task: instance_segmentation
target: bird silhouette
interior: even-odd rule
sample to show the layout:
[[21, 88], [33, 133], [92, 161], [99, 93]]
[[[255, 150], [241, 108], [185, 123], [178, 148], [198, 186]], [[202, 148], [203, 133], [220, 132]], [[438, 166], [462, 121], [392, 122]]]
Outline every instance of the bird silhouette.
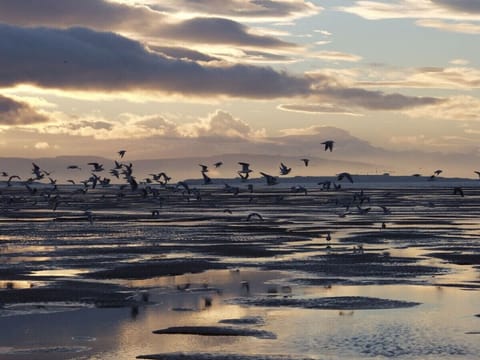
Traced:
[[263, 221], [264, 220], [262, 216], [258, 213], [257, 212], [253, 212], [248, 215], [246, 220], [251, 222], [252, 218], [256, 218], [261, 221]]
[[301, 160], [302, 162], [303, 160], [305, 167], [308, 167], [309, 163], [310, 160], [307, 158], [302, 158]]
[[120, 157], [121, 158], [123, 158], [125, 156], [126, 150], [120, 150], [119, 149], [118, 154]]
[[323, 142], [320, 144], [324, 145], [324, 149], [325, 151], [330, 150], [330, 152], [332, 152], [334, 143], [336, 142], [332, 140], [327, 140]]
[[222, 164], [223, 166], [223, 162], [221, 161], [214, 163], [215, 168], [217, 168], [221, 166]]
[[291, 169], [292, 168], [288, 168], [284, 163], [281, 163], [280, 168], [280, 175], [286, 175], [290, 173]]
[[343, 172], [337, 175], [337, 180], [340, 181], [344, 179], [345, 177], [349, 182], [353, 183], [354, 182], [352, 176], [347, 172]]
[[260, 173], [265, 179], [267, 183], [267, 185], [274, 185], [278, 184], [278, 178], [268, 174], [261, 172]]

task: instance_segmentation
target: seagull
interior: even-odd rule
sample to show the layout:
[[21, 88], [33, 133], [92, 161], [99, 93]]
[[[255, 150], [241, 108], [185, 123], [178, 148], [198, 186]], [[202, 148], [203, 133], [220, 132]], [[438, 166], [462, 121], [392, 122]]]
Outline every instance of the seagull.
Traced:
[[206, 176], [206, 173], [202, 171], [203, 180], [205, 185], [209, 184], [213, 181], [212, 180], [207, 174]]
[[439, 169], [434, 171], [434, 175], [436, 176], [440, 175], [443, 171]]
[[243, 173], [240, 171], [237, 172], [237, 173], [240, 177], [242, 181], [246, 181], [249, 177], [249, 173]]
[[104, 171], [103, 165], [96, 162], [92, 162], [87, 164], [90, 165], [94, 167], [93, 172], [99, 172]]
[[223, 166], [223, 162], [221, 161], [214, 163], [215, 168], [217, 168], [221, 166], [222, 164]]
[[479, 177], [480, 180], [480, 171], [474, 171]]
[[332, 140], [328, 140], [321, 143], [321, 144], [325, 146], [324, 150], [326, 150], [324, 151], [330, 150], [331, 153], [333, 149], [333, 144], [336, 142]]
[[340, 181], [345, 178], [352, 183], [354, 182], [352, 176], [347, 172], [343, 172], [337, 175], [337, 180]]
[[278, 184], [278, 178], [262, 172], [259, 173], [266, 178], [267, 185], [274, 185]]
[[249, 163], [239, 162], [237, 163], [242, 166], [242, 169], [239, 171], [242, 173], [249, 173], [253, 171], [249, 168], [250, 164]]
[[198, 165], [202, 168], [201, 172], [203, 173], [208, 172], [208, 166], [201, 164]]
[[309, 163], [309, 159], [307, 158], [302, 158], [301, 161], [303, 161], [306, 168], [307, 166], [308, 168]]
[[280, 175], [286, 175], [290, 173], [291, 169], [292, 168], [288, 168], [285, 164], [281, 163], [280, 168]]
[[261, 221], [263, 221], [264, 220], [262, 216], [258, 213], [257, 212], [253, 212], [248, 215], [246, 220], [249, 221], [254, 217], [255, 217]]
[[122, 150], [118, 151], [118, 153], [119, 154], [121, 158], [123, 158], [126, 152], [126, 150]]
[[453, 191], [453, 194], [456, 195], [461, 195], [459, 196], [464, 197], [464, 193], [462, 188], [460, 187], [455, 187]]

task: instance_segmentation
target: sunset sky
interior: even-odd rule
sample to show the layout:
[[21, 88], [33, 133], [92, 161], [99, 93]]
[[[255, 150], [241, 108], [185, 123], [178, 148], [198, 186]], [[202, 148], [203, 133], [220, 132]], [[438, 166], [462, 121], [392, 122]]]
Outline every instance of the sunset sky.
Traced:
[[[465, 154], [465, 159], [476, 159], [480, 153], [480, 1], [470, 0], [311, 1], [295, 0], [0, 0], [0, 157], [50, 157], [64, 155], [95, 155], [113, 158], [119, 149], [126, 148], [131, 159], [197, 156], [231, 153], [287, 154], [295, 156], [324, 156], [321, 142], [331, 138], [336, 141], [335, 153], [363, 161], [368, 151], [383, 151], [387, 154], [398, 153], [404, 170], [410, 158], [431, 151], [440, 164], [445, 154]], [[464, 175], [477, 169], [476, 163], [466, 162]], [[416, 172], [419, 165], [412, 166], [411, 172]]]

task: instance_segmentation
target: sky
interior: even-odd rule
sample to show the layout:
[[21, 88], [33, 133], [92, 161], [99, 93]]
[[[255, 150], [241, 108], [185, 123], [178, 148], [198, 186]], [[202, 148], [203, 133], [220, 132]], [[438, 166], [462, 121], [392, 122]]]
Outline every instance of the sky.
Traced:
[[[69, 155], [91, 155], [113, 158], [119, 149], [126, 149], [130, 159], [168, 158], [239, 153], [334, 157], [363, 162], [381, 162], [384, 170], [399, 173], [411, 173], [456, 164], [450, 175], [472, 175], [480, 166], [480, 46], [480, 2], [475, 0], [393, 0], [387, 1], [301, 0], [0, 0], [0, 156], [36, 158]], [[324, 153], [321, 141], [336, 140], [333, 154]]]

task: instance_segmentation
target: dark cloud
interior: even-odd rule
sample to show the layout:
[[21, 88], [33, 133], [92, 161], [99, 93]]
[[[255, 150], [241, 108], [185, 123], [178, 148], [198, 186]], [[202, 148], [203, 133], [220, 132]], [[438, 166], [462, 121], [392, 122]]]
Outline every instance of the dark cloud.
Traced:
[[149, 46], [150, 50], [157, 52], [165, 56], [177, 59], [182, 59], [196, 61], [201, 61], [206, 62], [219, 60], [219, 59], [208, 55], [201, 52], [181, 47], [176, 47], [154, 46]]
[[72, 28], [63, 30], [46, 28], [22, 28], [0, 24], [0, 86], [6, 86], [27, 83], [49, 88], [119, 91], [139, 88], [186, 94], [208, 95], [206, 94], [268, 98], [291, 95], [308, 94], [310, 82], [305, 78], [296, 77], [269, 68], [244, 65], [218, 66], [202, 66], [194, 62], [172, 59], [147, 51], [140, 43], [112, 33], [97, 32], [84, 28]]
[[213, 44], [229, 44], [246, 46], [278, 48], [287, 47], [295, 47], [295, 44], [283, 41], [270, 36], [255, 35], [249, 32], [247, 27], [237, 22], [228, 19], [220, 18], [214, 18], [206, 17], [204, 18], [193, 18], [176, 24], [172, 24], [159, 30], [158, 35], [168, 35], [168, 37], [186, 41], [201, 42], [205, 42]]
[[202, 65], [195, 62], [169, 58], [149, 51], [140, 43], [113, 33], [99, 32], [84, 28], [57, 29], [45, 28], [22, 28], [0, 24], [0, 86], [12, 86], [20, 84], [31, 84], [46, 88], [108, 91], [112, 92], [138, 89], [199, 96], [213, 96], [222, 95], [260, 99], [301, 96], [306, 97], [313, 95], [320, 96], [322, 101], [341, 103], [372, 109], [400, 109], [440, 102], [437, 98], [405, 96], [342, 86], [337, 79], [327, 76], [300, 77], [270, 68], [250, 65]]
[[389, 94], [379, 91], [370, 91], [358, 88], [326, 88], [319, 91], [323, 96], [329, 99], [335, 99], [348, 105], [351, 105], [373, 110], [393, 110], [404, 109], [418, 106], [439, 104], [445, 100], [429, 97], [406, 96], [398, 93]]
[[20, 102], [4, 96], [0, 95], [0, 125], [25, 125], [48, 122], [48, 118], [45, 116], [36, 112], [31, 106], [26, 103]]
[[272, 37], [252, 34], [246, 26], [232, 20], [216, 18], [195, 18], [182, 21], [176, 21], [164, 14], [139, 5], [134, 6], [101, 0], [17, 0], [13, 1], [5, 0], [0, 0], [0, 22], [24, 26], [43, 26], [67, 28], [73, 26], [83, 26], [104, 31], [124, 31], [145, 36], [174, 40], [181, 40], [187, 42], [200, 42], [204, 43], [240, 45], [252, 47], [294, 47], [295, 45]]
[[456, 11], [466, 13], [480, 13], [480, 2], [477, 0], [430, 0], [434, 3], [443, 7]]

